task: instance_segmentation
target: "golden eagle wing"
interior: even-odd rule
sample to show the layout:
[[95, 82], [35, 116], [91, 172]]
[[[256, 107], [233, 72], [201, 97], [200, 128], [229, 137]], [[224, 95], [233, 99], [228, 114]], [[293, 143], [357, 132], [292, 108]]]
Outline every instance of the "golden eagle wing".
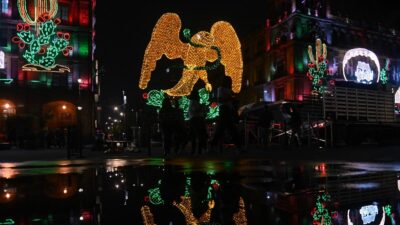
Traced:
[[[222, 21], [214, 23], [211, 29], [211, 34], [214, 38], [214, 46], [218, 47], [221, 55], [221, 62], [225, 68], [225, 74], [231, 78], [232, 82], [232, 91], [236, 93], [240, 92], [242, 83], [243, 63], [241, 49], [241, 45], [236, 33], [234, 29], [229, 22]], [[209, 54], [208, 57], [216, 58]]]
[[153, 30], [150, 42], [149, 42], [145, 51], [144, 58], [141, 70], [141, 74], [139, 84], [140, 89], [145, 89], [151, 77], [151, 72], [155, 70], [157, 60], [159, 60], [164, 54], [170, 59], [182, 58], [188, 47], [188, 45], [180, 41], [179, 35], [181, 27], [181, 21], [178, 15], [174, 13], [164, 13], [157, 22]]

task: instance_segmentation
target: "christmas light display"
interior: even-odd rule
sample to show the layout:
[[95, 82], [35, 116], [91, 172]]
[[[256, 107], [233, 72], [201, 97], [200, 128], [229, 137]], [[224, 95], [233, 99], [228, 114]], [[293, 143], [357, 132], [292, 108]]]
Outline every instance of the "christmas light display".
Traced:
[[[149, 200], [153, 205], [157, 205], [164, 204], [164, 201], [161, 196], [160, 187], [155, 187], [157, 188], [150, 189], [148, 190], [149, 196]], [[161, 185], [161, 180], [159, 180], [158, 183], [158, 185]]]
[[328, 91], [334, 85], [334, 81], [331, 75], [328, 74], [327, 67], [328, 63], [326, 59], [327, 55], [327, 49], [326, 45], [322, 43], [320, 39], [317, 39], [315, 47], [316, 53], [314, 58], [312, 45], [308, 45], [308, 53], [310, 61], [308, 65], [308, 69], [307, 76], [312, 82], [313, 92], [315, 94], [322, 94]]
[[359, 212], [361, 216], [361, 218], [363, 222], [363, 224], [367, 224], [371, 223], [375, 221], [376, 217], [378, 214], [378, 209], [377, 205], [368, 205], [360, 208]]
[[387, 71], [389, 70], [390, 60], [388, 59], [386, 59], [385, 63], [385, 67], [381, 69], [380, 74], [380, 80], [382, 84], [386, 84], [388, 81]]
[[391, 224], [394, 225], [396, 224], [394, 217], [394, 214], [392, 212], [391, 207], [392, 209], [391, 205], [388, 205], [384, 206], [384, 211], [387, 216], [391, 219]]
[[154, 217], [150, 210], [149, 206], [145, 205], [141, 208], [141, 213], [143, 220], [144, 225], [156, 225], [154, 221]]
[[[363, 57], [367, 59], [372, 60], [375, 64], [377, 68], [377, 72], [376, 81], [378, 83], [380, 78], [379, 74], [381, 70], [378, 58], [375, 53], [367, 49], [361, 48], [357, 48], [349, 50], [345, 53], [342, 64], [344, 66], [342, 67], [344, 79], [348, 81], [352, 79], [349, 79], [349, 75], [347, 74], [345, 69], [351, 59], [357, 57]], [[356, 67], [355, 73], [356, 81], [358, 82], [370, 84], [374, 79], [374, 75], [370, 65], [369, 66], [369, 62], [359, 61], [357, 61], [357, 69]]]
[[218, 117], [219, 115], [219, 110], [220, 108], [218, 104], [214, 102], [215, 103], [213, 103], [209, 106], [209, 110], [207, 114], [206, 119], [213, 119]]
[[70, 33], [56, 32], [58, 26], [61, 22], [60, 18], [53, 19], [57, 12], [58, 5], [56, 0], [50, 0], [49, 4], [47, 4], [47, 0], [41, 0], [35, 1], [35, 15], [33, 20], [29, 14], [28, 14], [25, 0], [18, 0], [18, 7], [21, 17], [26, 23], [18, 23], [16, 27], [17, 29], [17, 36], [12, 38], [12, 42], [18, 45], [20, 49], [25, 49], [22, 57], [29, 63], [22, 67], [22, 70], [27, 71], [54, 72], [62, 73], [71, 71], [68, 67], [62, 65], [56, 64], [56, 58], [61, 52], [66, 56], [68, 56], [73, 47], [69, 45]]
[[[220, 64], [224, 65], [226, 75], [232, 79], [232, 90], [236, 93], [240, 92], [243, 68], [240, 42], [233, 27], [229, 23], [222, 21], [214, 23], [210, 32], [201, 31], [191, 37], [190, 29], [183, 29], [183, 35], [189, 43], [183, 43], [180, 39], [181, 21], [178, 15], [173, 13], [164, 13], [155, 26], [149, 43], [146, 49], [140, 77], [139, 86], [141, 89], [145, 89], [151, 77], [151, 72], [155, 70], [156, 62], [164, 55], [170, 59], [175, 59], [180, 58], [184, 61], [182, 77], [174, 87], [164, 91], [171, 96], [184, 96], [189, 95], [199, 78], [206, 84], [206, 88], [209, 93], [212, 89], [212, 85], [208, 82], [207, 71], [209, 70], [216, 69]], [[212, 66], [206, 66], [206, 62], [213, 62]]]
[[187, 176], [186, 179], [185, 191], [185, 195], [183, 196], [187, 197], [190, 197], [191, 179], [191, 177]]
[[164, 97], [164, 92], [162, 91], [155, 90], [151, 90], [147, 95], [147, 105], [149, 105], [157, 107], [159, 109], [163, 108], [162, 107], [162, 104], [164, 100], [165, 96]]
[[185, 96], [181, 97], [180, 98], [178, 101], [179, 108], [183, 111], [184, 118], [185, 120], [189, 120], [189, 108], [190, 100]]
[[240, 197], [239, 202], [239, 211], [233, 215], [233, 219], [236, 225], [247, 225], [247, 219], [246, 214], [245, 205], [244, 201], [242, 197]]
[[[382, 207], [383, 213], [382, 212], [382, 217], [379, 223], [379, 225], [384, 225], [385, 223], [385, 212], [386, 212], [384, 207]], [[353, 225], [355, 224], [351, 221], [350, 214], [350, 210], [347, 210], [347, 224], [349, 225]], [[365, 219], [361, 219], [363, 220], [363, 224], [367, 224], [365, 222]], [[365, 215], [363, 216], [368, 216], [369, 215]], [[361, 214], [361, 210], [360, 208], [360, 212]], [[362, 216], [364, 215], [360, 215]]]
[[53, 18], [56, 16], [58, 9], [58, 4], [57, 0], [36, 0], [35, 3], [34, 19], [28, 14], [27, 0], [18, 0], [17, 3], [19, 12], [21, 17], [24, 22], [30, 25], [36, 25], [40, 16], [46, 13], [48, 14], [49, 18]]
[[180, 203], [173, 202], [173, 205], [179, 209], [182, 213], [184, 216], [187, 224], [194, 225], [200, 224], [207, 223], [210, 221], [212, 209], [214, 208], [215, 204], [213, 200], [210, 200], [208, 204], [208, 208], [206, 212], [198, 219], [194, 216], [193, 211], [192, 213], [191, 198], [189, 197], [182, 197]]
[[330, 201], [330, 195], [325, 193], [322, 194], [317, 196], [316, 205], [311, 213], [311, 214], [313, 218], [313, 224], [316, 225], [329, 225], [333, 222], [332, 221], [331, 215], [327, 208], [327, 205]]
[[209, 105], [210, 104], [209, 99], [209, 92], [204, 88], [203, 88], [198, 91], [200, 99], [200, 104], [207, 105]]
[[[206, 119], [213, 119], [219, 116], [219, 105], [215, 103], [210, 104], [209, 100], [209, 93], [205, 90], [207, 89], [203, 88], [199, 90], [200, 104], [206, 105], [211, 104], [208, 106], [208, 110], [209, 109], [206, 116]], [[147, 103], [145, 104], [150, 105], [156, 107], [158, 112], [162, 107], [162, 104], [164, 100], [165, 96], [165, 93], [161, 90], [151, 90], [147, 95]], [[183, 96], [178, 99], [178, 107], [183, 111], [184, 119], [187, 120], [189, 119], [189, 115], [188, 113], [190, 100], [185, 96]]]

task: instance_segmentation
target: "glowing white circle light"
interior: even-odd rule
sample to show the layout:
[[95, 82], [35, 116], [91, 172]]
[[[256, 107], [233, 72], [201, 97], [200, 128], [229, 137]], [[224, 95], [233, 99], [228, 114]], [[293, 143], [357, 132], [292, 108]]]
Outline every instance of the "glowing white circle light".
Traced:
[[346, 78], [345, 68], [347, 64], [350, 59], [358, 56], [362, 56], [366, 57], [370, 59], [376, 64], [377, 68], [377, 81], [376, 81], [378, 84], [379, 80], [380, 66], [378, 58], [375, 53], [367, 49], [361, 48], [355, 48], [347, 51], [344, 56], [342, 65], [343, 75], [345, 80], [348, 81], [347, 76]]
[[[385, 219], [386, 215], [385, 214], [384, 207], [382, 207], [382, 217], [380, 222], [379, 225], [384, 225], [385, 223]], [[351, 209], [347, 210], [347, 224], [349, 225], [353, 225], [355, 224], [351, 221], [350, 216], [350, 210]], [[364, 222], [363, 220], [363, 224], [365, 224]]]
[[[395, 94], [395, 103], [400, 104], [400, 87], [399, 87]], [[400, 191], [400, 188], [399, 189]]]

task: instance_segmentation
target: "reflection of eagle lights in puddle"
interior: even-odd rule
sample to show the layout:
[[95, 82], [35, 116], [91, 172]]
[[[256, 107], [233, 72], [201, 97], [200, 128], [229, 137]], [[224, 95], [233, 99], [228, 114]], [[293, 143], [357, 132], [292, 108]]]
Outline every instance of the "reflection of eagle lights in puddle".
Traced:
[[343, 75], [345, 80], [348, 81], [347, 76], [346, 78], [345, 68], [349, 60], [355, 57], [359, 56], [363, 56], [368, 58], [372, 60], [376, 64], [377, 68], [377, 82], [379, 82], [380, 65], [379, 62], [378, 58], [375, 53], [367, 49], [361, 48], [356, 48], [347, 51], [344, 56], [342, 65], [343, 65], [342, 71], [343, 69]]

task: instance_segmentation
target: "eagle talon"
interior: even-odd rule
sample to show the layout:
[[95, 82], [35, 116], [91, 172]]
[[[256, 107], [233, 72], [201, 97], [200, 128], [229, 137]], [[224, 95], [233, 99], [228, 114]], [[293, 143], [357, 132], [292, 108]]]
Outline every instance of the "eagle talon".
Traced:
[[205, 87], [208, 92], [211, 92], [212, 90], [212, 85], [208, 83], [207, 83]]

